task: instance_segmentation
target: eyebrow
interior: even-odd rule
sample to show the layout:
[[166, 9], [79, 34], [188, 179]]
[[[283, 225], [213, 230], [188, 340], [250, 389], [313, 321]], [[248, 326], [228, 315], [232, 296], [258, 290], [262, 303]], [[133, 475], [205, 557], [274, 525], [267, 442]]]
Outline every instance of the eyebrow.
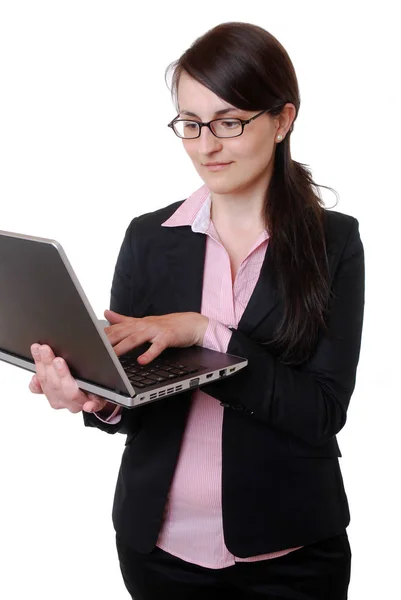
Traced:
[[[231, 108], [227, 108], [219, 110], [214, 113], [214, 116], [218, 115], [222, 115], [233, 111], [237, 111], [241, 110], [234, 107], [229, 107]], [[199, 116], [192, 112], [183, 110], [180, 110], [179, 113], [185, 115], [191, 116], [193, 117], [200, 118]]]

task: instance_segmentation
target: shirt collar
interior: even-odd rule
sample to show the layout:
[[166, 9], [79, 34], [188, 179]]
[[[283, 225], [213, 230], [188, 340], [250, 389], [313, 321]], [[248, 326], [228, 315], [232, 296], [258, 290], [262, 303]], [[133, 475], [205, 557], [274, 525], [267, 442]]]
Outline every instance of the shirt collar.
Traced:
[[179, 207], [162, 225], [166, 227], [187, 226], [191, 226], [192, 231], [202, 233], [206, 233], [210, 224], [210, 218], [211, 198], [210, 191], [206, 185], [203, 185], [184, 201]]
[[[166, 227], [186, 226], [190, 226], [193, 232], [200, 233], [210, 233], [215, 231], [210, 217], [211, 201], [211, 196], [209, 188], [204, 184], [183, 202], [178, 208], [162, 225]], [[258, 239], [258, 244], [262, 240], [268, 239], [270, 234], [265, 230]]]

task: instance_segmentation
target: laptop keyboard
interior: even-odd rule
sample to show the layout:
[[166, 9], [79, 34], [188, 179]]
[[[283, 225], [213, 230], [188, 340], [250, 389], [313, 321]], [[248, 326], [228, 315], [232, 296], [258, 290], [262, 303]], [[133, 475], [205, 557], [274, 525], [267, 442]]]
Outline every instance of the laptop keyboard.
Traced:
[[186, 365], [176, 363], [159, 358], [154, 359], [149, 365], [139, 365], [134, 357], [121, 357], [120, 361], [131, 383], [136, 387], [141, 389], [153, 385], [167, 383], [175, 380], [183, 376], [191, 375], [204, 368], [201, 366]]

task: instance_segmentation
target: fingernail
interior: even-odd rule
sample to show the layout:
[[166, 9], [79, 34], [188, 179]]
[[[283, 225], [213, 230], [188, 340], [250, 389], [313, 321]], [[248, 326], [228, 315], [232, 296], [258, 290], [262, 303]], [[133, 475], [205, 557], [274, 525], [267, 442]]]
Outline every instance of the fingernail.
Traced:
[[54, 360], [56, 361], [53, 361], [53, 365], [54, 365], [57, 371], [61, 371], [62, 369], [62, 362], [58, 360]]
[[34, 356], [39, 356], [40, 352], [39, 354], [39, 348], [36, 346], [32, 348], [32, 352]]

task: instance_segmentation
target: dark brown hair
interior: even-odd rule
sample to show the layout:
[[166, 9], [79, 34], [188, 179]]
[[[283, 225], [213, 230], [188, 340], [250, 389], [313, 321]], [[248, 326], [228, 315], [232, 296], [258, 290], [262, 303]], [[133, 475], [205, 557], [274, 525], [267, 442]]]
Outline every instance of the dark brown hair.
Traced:
[[179, 76], [184, 71], [224, 100], [242, 110], [255, 111], [271, 108], [270, 115], [277, 117], [286, 103], [292, 103], [296, 110], [296, 116], [283, 141], [276, 145], [273, 171], [264, 202], [265, 224], [270, 236], [269, 245], [274, 272], [283, 301], [283, 315], [272, 339], [265, 343], [274, 348], [285, 364], [299, 364], [308, 359], [316, 346], [320, 327], [326, 329], [325, 314], [330, 296], [324, 225], [325, 208], [320, 195], [319, 186], [314, 182], [307, 166], [291, 159], [290, 138], [300, 105], [300, 96], [294, 67], [286, 51], [276, 38], [261, 27], [252, 24], [239, 22], [229, 22], [218, 25], [194, 41], [179, 59], [167, 67], [166, 76], [173, 66], [173, 72], [171, 93], [177, 103]]

